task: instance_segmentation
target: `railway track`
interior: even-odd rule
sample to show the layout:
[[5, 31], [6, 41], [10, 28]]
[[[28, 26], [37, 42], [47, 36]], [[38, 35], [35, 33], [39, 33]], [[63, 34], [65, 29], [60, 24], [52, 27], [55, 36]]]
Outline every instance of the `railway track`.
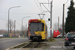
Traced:
[[30, 43], [22, 47], [23, 48], [30, 48], [30, 50], [32, 50], [37, 47], [40, 43], [41, 42], [30, 42]]

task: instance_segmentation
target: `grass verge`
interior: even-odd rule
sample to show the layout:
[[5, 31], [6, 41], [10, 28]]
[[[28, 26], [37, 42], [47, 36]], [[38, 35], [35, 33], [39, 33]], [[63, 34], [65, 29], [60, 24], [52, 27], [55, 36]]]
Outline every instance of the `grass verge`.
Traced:
[[53, 38], [50, 38], [46, 41], [50, 42], [54, 42], [57, 41]]
[[39, 44], [37, 48], [47, 48], [51, 45], [45, 43], [41, 43], [40, 46]]
[[24, 47], [22, 46], [29, 44], [27, 43], [23, 43], [23, 44], [13, 47], [14, 48], [19, 48]]

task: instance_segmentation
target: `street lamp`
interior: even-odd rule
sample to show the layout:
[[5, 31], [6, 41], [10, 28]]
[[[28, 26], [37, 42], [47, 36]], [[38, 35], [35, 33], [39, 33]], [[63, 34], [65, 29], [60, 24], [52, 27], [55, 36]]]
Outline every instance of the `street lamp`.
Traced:
[[13, 6], [15, 7], [10, 7], [8, 10], [8, 35], [9, 33], [9, 17], [10, 11], [12, 8], [16, 8], [21, 6]]
[[26, 18], [31, 17], [29, 16], [25, 16], [27, 17], [23, 17], [22, 20], [22, 34], [23, 32], [23, 19]]

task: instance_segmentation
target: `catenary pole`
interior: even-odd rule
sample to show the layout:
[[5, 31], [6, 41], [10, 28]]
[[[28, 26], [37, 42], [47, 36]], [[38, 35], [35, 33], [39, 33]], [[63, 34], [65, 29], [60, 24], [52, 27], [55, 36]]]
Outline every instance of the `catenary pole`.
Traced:
[[14, 20], [14, 37], [15, 35], [15, 25], [16, 27], [15, 23], [16, 25], [16, 20]]
[[64, 36], [64, 12], [65, 4], [63, 4], [63, 17], [62, 28], [62, 39]]
[[58, 30], [59, 28], [59, 16], [58, 18]]
[[52, 35], [52, 2], [51, 0], [51, 4], [50, 11], [51, 9], [50, 14], [50, 38], [54, 37]]

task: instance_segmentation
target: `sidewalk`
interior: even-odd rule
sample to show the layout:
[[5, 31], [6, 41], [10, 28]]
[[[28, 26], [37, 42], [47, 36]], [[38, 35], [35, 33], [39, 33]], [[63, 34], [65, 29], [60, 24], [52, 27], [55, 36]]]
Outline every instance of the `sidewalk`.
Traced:
[[61, 38], [55, 38], [56, 41], [54, 42], [49, 42], [46, 44], [50, 44], [50, 47], [43, 49], [46, 50], [75, 50], [74, 48], [70, 48], [70, 45], [69, 47], [65, 47], [64, 45], [65, 39]]

